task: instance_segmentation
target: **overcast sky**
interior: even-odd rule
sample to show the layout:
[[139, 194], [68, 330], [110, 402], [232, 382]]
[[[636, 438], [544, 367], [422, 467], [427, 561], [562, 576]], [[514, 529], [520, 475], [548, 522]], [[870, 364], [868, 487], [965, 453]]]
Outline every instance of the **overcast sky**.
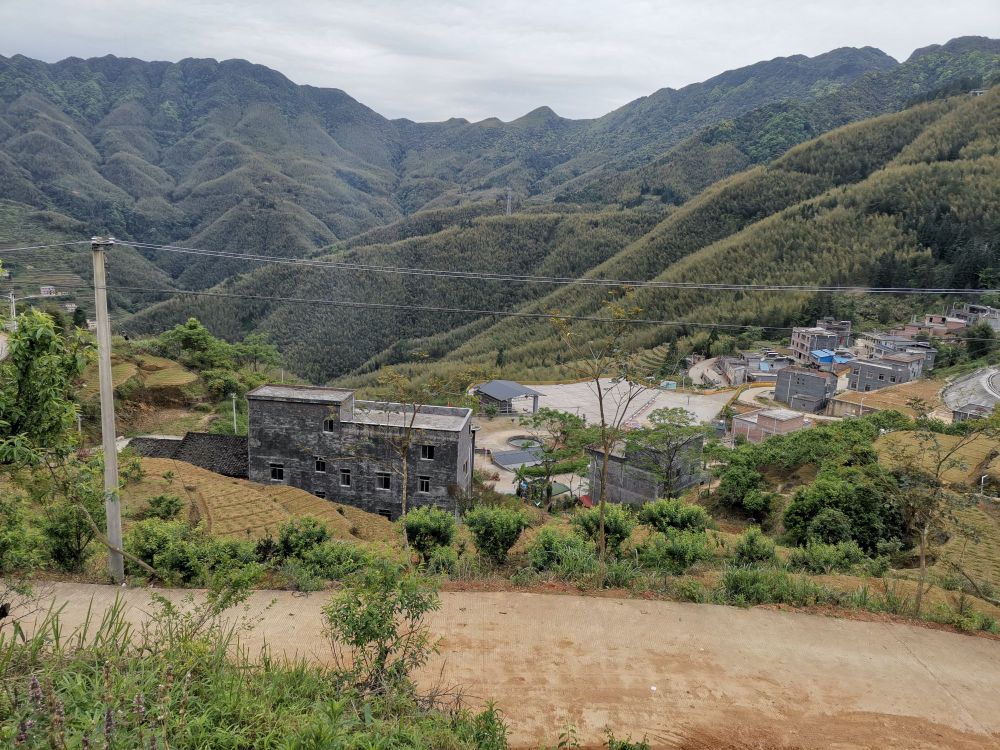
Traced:
[[662, 87], [679, 87], [759, 60], [799, 53], [813, 55], [841, 46], [875, 46], [902, 60], [916, 48], [963, 35], [1000, 36], [1000, 0], [561, 0], [145, 0], [0, 0], [0, 54], [19, 53], [48, 61], [109, 54], [172, 61], [186, 57], [241, 58], [272, 67], [298, 83], [340, 88], [386, 116], [435, 121], [458, 115], [475, 121], [492, 115], [511, 120], [542, 104], [567, 117], [594, 117]]

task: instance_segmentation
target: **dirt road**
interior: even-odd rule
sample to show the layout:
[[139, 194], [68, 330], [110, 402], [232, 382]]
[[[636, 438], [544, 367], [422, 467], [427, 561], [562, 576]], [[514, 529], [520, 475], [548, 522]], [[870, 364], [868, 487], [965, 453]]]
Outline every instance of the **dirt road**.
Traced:
[[[1000, 641], [910, 626], [844, 620], [791, 612], [635, 600], [522, 593], [446, 592], [429, 626], [441, 640], [441, 652], [419, 679], [427, 685], [441, 675], [445, 684], [461, 686], [470, 700], [493, 698], [509, 717], [514, 747], [531, 748], [554, 743], [561, 730], [573, 726], [582, 742], [596, 747], [608, 726], [619, 735], [647, 736], [653, 747], [692, 748], [993, 748], [1000, 748]], [[276, 652], [325, 660], [330, 652], [321, 634], [320, 609], [327, 595], [296, 596], [288, 592], [257, 592], [248, 606], [263, 619], [251, 638], [253, 646], [266, 640]], [[110, 605], [119, 590], [113, 587], [58, 583], [53, 590], [54, 601], [65, 604], [64, 622], [79, 623], [92, 597], [98, 610]], [[148, 590], [125, 590], [131, 618], [138, 620], [148, 601]]]

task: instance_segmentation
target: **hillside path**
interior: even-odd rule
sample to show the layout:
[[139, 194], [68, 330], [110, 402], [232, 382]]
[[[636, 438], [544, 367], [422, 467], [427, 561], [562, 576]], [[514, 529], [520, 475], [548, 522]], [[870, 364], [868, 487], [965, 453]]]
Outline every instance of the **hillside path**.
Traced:
[[[789, 611], [553, 594], [451, 591], [442, 593], [442, 608], [429, 618], [430, 631], [441, 639], [440, 652], [419, 677], [419, 683], [459, 686], [472, 704], [493, 698], [509, 718], [513, 747], [531, 748], [554, 743], [561, 731], [572, 726], [585, 746], [597, 746], [609, 726], [619, 735], [647, 736], [653, 747], [702, 748], [1000, 748], [1000, 641], [908, 625], [848, 620]], [[328, 661], [330, 650], [322, 634], [321, 609], [330, 594], [300, 595], [284, 591], [258, 591], [248, 600], [249, 614], [262, 620], [246, 640], [253, 649], [267, 642], [278, 654]], [[140, 621], [149, 602], [149, 590], [62, 583], [52, 585], [50, 596], [63, 610], [64, 631], [82, 621], [92, 600], [96, 611], [104, 611], [120, 592], [126, 598], [129, 619]], [[179, 600], [185, 592], [173, 590], [160, 592]]]

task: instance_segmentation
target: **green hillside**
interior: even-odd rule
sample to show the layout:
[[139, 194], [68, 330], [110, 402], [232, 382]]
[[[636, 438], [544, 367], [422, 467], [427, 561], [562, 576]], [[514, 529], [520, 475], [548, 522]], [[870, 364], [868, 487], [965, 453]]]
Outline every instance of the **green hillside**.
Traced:
[[[984, 97], [963, 96], [919, 105], [903, 112], [848, 126], [796, 148], [778, 160], [723, 181], [669, 215], [650, 232], [586, 275], [594, 277], [713, 283], [856, 284], [884, 283], [887, 268], [893, 285], [979, 287], [981, 275], [1000, 268], [1000, 87], [995, 87]], [[563, 364], [566, 356], [547, 321], [504, 319], [473, 333], [463, 330], [418, 343], [418, 349], [445, 352], [439, 362], [414, 366], [415, 372], [473, 364], [493, 365], [498, 348], [504, 349], [505, 377], [546, 378], [570, 372]], [[644, 318], [783, 327], [804, 322], [819, 302], [817, 295], [640, 289], [635, 296]], [[564, 287], [521, 308], [525, 311], [553, 311], [576, 315], [600, 314], [605, 288]], [[696, 327], [638, 325], [623, 344], [637, 351], [701, 330]], [[856, 298], [848, 297], [833, 301], [841, 307], [829, 311], [849, 315]], [[597, 324], [575, 323], [582, 336]]]
[[[869, 75], [899, 66], [879, 50], [844, 48], [810, 58], [801, 55], [758, 63], [677, 90], [663, 89], [595, 120], [566, 120], [543, 107], [507, 124], [494, 119], [471, 123], [457, 118], [436, 124], [386, 119], [341, 91], [296, 85], [275, 71], [243, 61], [185, 60], [174, 64], [110, 57], [47, 64], [18, 55], [0, 58], [0, 186], [3, 197], [39, 209], [54, 210], [86, 224], [90, 233], [105, 232], [126, 239], [298, 257], [421, 210], [494, 199], [512, 187], [519, 201], [598, 168], [628, 168], [664, 152], [701, 128], [780, 100], [810, 100]], [[185, 288], [206, 288], [244, 270], [238, 263], [153, 253], [149, 257]]]

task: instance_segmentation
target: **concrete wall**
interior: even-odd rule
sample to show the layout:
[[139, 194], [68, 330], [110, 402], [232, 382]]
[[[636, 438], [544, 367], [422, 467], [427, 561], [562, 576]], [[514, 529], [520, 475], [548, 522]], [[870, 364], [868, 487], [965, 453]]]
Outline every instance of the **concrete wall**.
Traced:
[[[323, 492], [328, 499], [394, 518], [400, 516], [402, 499], [402, 461], [392, 448], [389, 435], [401, 435], [401, 430], [346, 421], [338, 421], [333, 432], [323, 432], [323, 422], [331, 412], [337, 412], [336, 404], [286, 402], [250, 398], [249, 403], [249, 479], [262, 483], [272, 483], [270, 463], [281, 463], [284, 471], [283, 483], [314, 493]], [[432, 504], [451, 511], [456, 505], [455, 495], [470, 488], [472, 468], [472, 435], [469, 423], [463, 431], [416, 430], [408, 454], [408, 503], [410, 508]], [[384, 490], [376, 488], [376, 472], [390, 472], [391, 489]], [[421, 460], [421, 445], [434, 445], [434, 460]], [[430, 492], [419, 493], [419, 476], [430, 477]], [[341, 486], [341, 469], [351, 470], [351, 487]], [[325, 474], [316, 471], [316, 456], [325, 460]]]
[[822, 377], [790, 368], [785, 368], [778, 373], [775, 391], [775, 401], [788, 404], [799, 410], [819, 411], [836, 390], [836, 377]]

